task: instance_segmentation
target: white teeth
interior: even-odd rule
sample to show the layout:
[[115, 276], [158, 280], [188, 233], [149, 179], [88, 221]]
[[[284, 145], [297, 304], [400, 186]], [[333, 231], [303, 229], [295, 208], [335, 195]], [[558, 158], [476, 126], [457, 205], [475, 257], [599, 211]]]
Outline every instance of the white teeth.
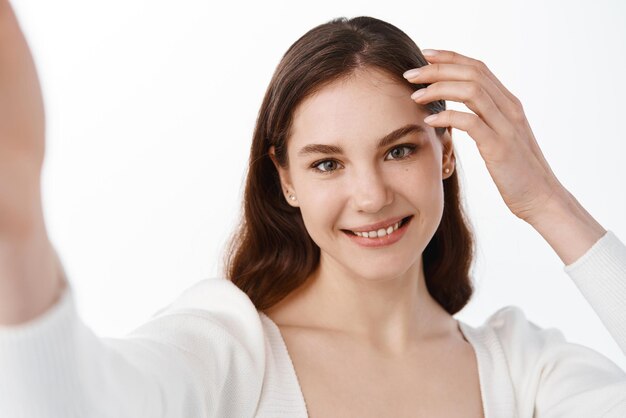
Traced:
[[360, 237], [364, 237], [373, 238], [380, 237], [391, 234], [392, 233], [399, 228], [400, 221], [392, 225], [386, 228], [382, 228], [376, 231], [362, 232], [353, 231], [355, 232], [353, 233]]

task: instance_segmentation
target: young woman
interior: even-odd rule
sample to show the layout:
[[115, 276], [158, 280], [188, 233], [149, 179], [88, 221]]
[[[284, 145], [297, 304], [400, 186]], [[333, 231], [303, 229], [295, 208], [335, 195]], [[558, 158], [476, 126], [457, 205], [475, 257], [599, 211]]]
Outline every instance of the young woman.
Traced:
[[[470, 268], [474, 243], [460, 204], [451, 127], [466, 131], [473, 138], [509, 210], [535, 228], [557, 252], [570, 275], [626, 353], [626, 247], [592, 218], [556, 179], [535, 141], [520, 103], [480, 61], [449, 51], [422, 51], [398, 28], [374, 18], [339, 19], [313, 28], [288, 49], [270, 82], [254, 132], [241, 227], [234, 234], [227, 256], [227, 279], [208, 279], [193, 286], [124, 339], [98, 338], [77, 317], [71, 288], [45, 234], [39, 191], [40, 166], [43, 159], [43, 108], [33, 62], [8, 4], [2, 0], [0, 12], [0, 164], [0, 370], [0, 404], [4, 415], [14, 417], [490, 417], [624, 416], [626, 412], [626, 373], [599, 353], [565, 341], [560, 331], [542, 329], [527, 320], [520, 308], [506, 307], [493, 314], [482, 327], [474, 328], [452, 318], [471, 298]], [[445, 99], [465, 103], [474, 113], [445, 110]]]

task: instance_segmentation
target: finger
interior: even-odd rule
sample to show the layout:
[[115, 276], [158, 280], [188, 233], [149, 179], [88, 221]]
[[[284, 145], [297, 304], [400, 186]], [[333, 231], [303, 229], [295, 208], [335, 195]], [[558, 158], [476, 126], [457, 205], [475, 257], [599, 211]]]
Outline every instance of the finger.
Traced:
[[452, 127], [467, 132], [470, 137], [476, 142], [479, 147], [490, 147], [495, 141], [496, 135], [491, 128], [488, 127], [480, 117], [474, 114], [452, 110], [447, 110], [431, 115], [423, 120], [433, 127]]
[[[489, 69], [482, 61], [474, 59], [452, 51], [442, 50], [428, 50], [421, 50], [425, 58], [432, 63], [428, 66], [420, 67], [419, 70], [425, 69], [433, 65], [446, 63], [457, 65], [465, 65], [480, 69], [499, 89], [509, 100], [510, 104], [505, 107], [508, 109], [503, 111], [510, 121], [520, 123], [526, 125], [526, 130], [532, 133], [524, 112], [522, 105], [518, 98], [505, 88], [495, 75]], [[531, 146], [533, 154], [542, 161], [546, 160], [534, 138]], [[434, 56], [430, 54], [429, 51], [434, 52]]]
[[512, 130], [512, 126], [482, 86], [474, 82], [458, 81], [446, 81], [444, 82], [437, 82], [425, 88], [418, 90], [411, 96], [414, 101], [419, 104], [424, 104], [439, 100], [449, 100], [463, 103], [471, 110], [475, 113], [494, 131], [503, 135], [509, 134]]
[[474, 66], [457, 64], [441, 63], [436, 63], [406, 72], [405, 75], [408, 81], [417, 84], [432, 84], [441, 81], [473, 81], [480, 84], [488, 93], [498, 108], [504, 113], [508, 115], [514, 112], [514, 105], [484, 72]]
[[[530, 146], [534, 155], [540, 160], [544, 162], [546, 166], [549, 166], [533, 135], [527, 120], [521, 103], [518, 98], [508, 91], [483, 62], [452, 51], [440, 50], [422, 50], [423, 54], [428, 61], [433, 63], [428, 66], [420, 67], [419, 70], [425, 69], [437, 64], [450, 63], [457, 65], [467, 65], [475, 68], [479, 68], [500, 90], [509, 99], [511, 104], [507, 106], [507, 110], [503, 112], [508, 116], [510, 121], [516, 122], [524, 125], [526, 130], [530, 135], [532, 139]], [[434, 51], [434, 55], [427, 54], [426, 51]]]
[[[470, 65], [483, 71], [511, 102], [517, 105], [520, 105], [519, 99], [508, 90], [482, 61], [468, 57], [453, 51], [425, 49], [422, 52], [427, 61], [434, 63], [444, 63], [444, 62], [456, 64]], [[430, 50], [435, 54], [429, 54]]]

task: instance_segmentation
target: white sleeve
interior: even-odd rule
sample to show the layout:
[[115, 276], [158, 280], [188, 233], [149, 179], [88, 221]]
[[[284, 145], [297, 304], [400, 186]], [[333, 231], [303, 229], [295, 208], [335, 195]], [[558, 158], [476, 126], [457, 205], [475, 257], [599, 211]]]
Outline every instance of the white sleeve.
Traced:
[[[148, 322], [123, 338], [99, 338], [79, 318], [75, 306], [72, 288], [68, 285], [58, 302], [40, 317], [21, 325], [0, 327], [0, 416], [16, 418], [49, 418], [92, 417], [96, 418], [181, 417], [253, 417], [263, 381], [264, 357], [260, 320], [250, 301], [232, 283], [222, 279], [210, 279], [203, 284], [205, 293], [221, 299], [219, 307], [228, 306], [215, 314], [201, 306], [193, 309], [174, 308], [161, 310]], [[210, 306], [211, 298], [202, 304]]]
[[586, 253], [573, 263], [564, 267], [565, 271], [570, 277], [597, 314], [622, 351], [626, 356], [626, 246], [610, 230], [589, 249]]
[[[516, 395], [519, 417], [548, 418], [572, 417], [597, 418], [626, 418], [626, 372], [612, 361], [600, 353], [587, 347], [566, 341], [561, 331], [555, 328], [542, 328], [528, 320], [520, 308], [511, 306], [500, 310], [488, 319], [499, 339], [506, 356], [510, 374]], [[581, 290], [621, 348], [626, 352], [626, 247], [609, 231], [577, 261], [564, 268]]]
[[517, 415], [521, 418], [568, 418], [572, 417], [589, 418], [626, 418], [626, 373], [615, 363], [603, 355], [587, 347], [566, 341], [561, 331], [555, 328], [542, 328], [527, 319], [522, 310], [514, 305], [498, 310], [487, 321], [496, 334], [505, 357], [515, 396]]

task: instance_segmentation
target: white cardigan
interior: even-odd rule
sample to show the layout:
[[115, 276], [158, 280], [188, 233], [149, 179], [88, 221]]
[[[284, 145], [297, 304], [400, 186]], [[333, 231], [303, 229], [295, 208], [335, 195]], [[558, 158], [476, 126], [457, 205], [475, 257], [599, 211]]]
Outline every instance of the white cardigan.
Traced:
[[[9, 418], [128, 417], [174, 417], [179, 418], [222, 417], [304, 418], [308, 414], [294, 369], [278, 327], [264, 314], [256, 310], [249, 298], [230, 281], [223, 279], [207, 279], [189, 288], [171, 304], [159, 311], [146, 323], [123, 338], [98, 338], [77, 315], [70, 285], [58, 303], [38, 318], [18, 326], [0, 327], [0, 416]], [[613, 362], [596, 351], [566, 341], [559, 330], [541, 328], [526, 319], [519, 307], [507, 306], [494, 313], [479, 328], [457, 322], [476, 353], [485, 418], [626, 417], [626, 373]], [[585, 255], [564, 268], [626, 355], [626, 247], [610, 230]]]

